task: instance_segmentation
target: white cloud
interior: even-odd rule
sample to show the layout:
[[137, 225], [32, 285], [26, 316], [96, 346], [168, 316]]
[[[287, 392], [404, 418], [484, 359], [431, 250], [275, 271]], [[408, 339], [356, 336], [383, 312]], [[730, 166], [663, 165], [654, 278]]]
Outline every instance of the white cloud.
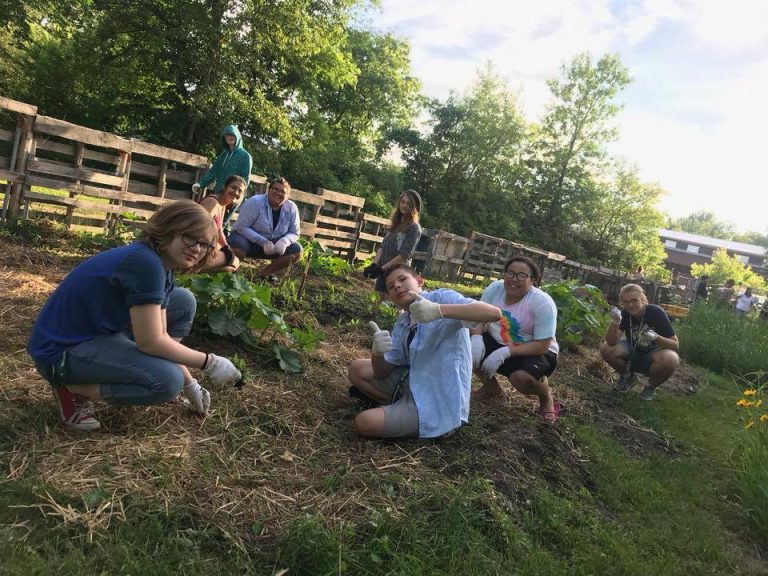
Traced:
[[544, 80], [558, 76], [560, 65], [584, 50], [596, 56], [619, 51], [635, 81], [623, 96], [627, 104], [620, 117], [622, 136], [614, 149], [639, 166], [645, 179], [660, 182], [669, 194], [661, 206], [677, 216], [706, 208], [737, 224], [740, 229], [765, 230], [768, 198], [762, 183], [762, 143], [768, 130], [768, 115], [764, 114], [764, 80], [768, 75], [768, 3], [757, 0], [639, 0], [635, 1], [575, 0], [506, 1], [502, 0], [382, 0], [382, 12], [373, 17], [376, 26], [410, 40], [413, 70], [428, 97], [445, 97], [450, 90], [464, 91], [485, 63], [492, 60], [497, 71], [508, 79], [512, 88], [522, 88], [520, 103], [529, 120], [539, 118], [550, 95]]

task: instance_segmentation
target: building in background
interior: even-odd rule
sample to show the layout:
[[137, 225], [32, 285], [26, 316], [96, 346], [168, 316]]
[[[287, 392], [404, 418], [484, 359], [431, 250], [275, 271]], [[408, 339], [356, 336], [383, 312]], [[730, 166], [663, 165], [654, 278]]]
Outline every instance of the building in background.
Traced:
[[750, 266], [755, 272], [766, 275], [765, 259], [768, 255], [764, 247], [677, 231], [664, 229], [659, 229], [659, 235], [664, 245], [667, 255], [665, 262], [665, 266], [672, 271], [673, 279], [681, 275], [691, 277], [691, 264], [706, 264], [710, 262], [714, 253], [718, 250], [725, 249], [730, 256], [735, 256], [743, 263]]

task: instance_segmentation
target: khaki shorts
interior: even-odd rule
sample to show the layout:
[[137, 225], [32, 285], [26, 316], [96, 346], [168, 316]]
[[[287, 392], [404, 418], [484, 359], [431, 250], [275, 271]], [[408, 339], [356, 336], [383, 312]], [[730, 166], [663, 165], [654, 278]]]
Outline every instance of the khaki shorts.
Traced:
[[390, 438], [419, 436], [419, 424], [418, 411], [412, 396], [409, 384], [408, 367], [398, 366], [385, 379], [372, 381], [373, 386], [387, 394], [394, 395], [399, 386], [401, 395], [394, 403], [383, 406], [385, 414], [384, 428], [381, 437]]

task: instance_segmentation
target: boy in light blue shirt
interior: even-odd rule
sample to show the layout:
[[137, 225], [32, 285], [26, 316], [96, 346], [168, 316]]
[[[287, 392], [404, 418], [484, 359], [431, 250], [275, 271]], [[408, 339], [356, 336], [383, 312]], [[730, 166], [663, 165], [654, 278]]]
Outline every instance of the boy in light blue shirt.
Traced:
[[472, 371], [472, 361], [469, 333], [466, 323], [499, 321], [501, 315], [497, 307], [467, 298], [452, 290], [443, 289], [427, 292], [422, 291], [423, 279], [409, 266], [399, 266], [389, 272], [385, 281], [389, 300], [405, 312], [397, 319], [391, 335], [371, 322], [374, 332], [371, 359], [357, 359], [349, 367], [349, 378], [354, 388], [382, 405], [362, 412], [354, 419], [355, 432], [366, 437], [409, 437], [430, 438], [445, 435], [468, 421]]

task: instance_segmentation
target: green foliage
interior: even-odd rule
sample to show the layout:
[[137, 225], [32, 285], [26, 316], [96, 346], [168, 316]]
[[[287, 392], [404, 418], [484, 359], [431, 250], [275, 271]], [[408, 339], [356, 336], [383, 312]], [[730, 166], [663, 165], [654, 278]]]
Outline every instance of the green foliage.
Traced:
[[764, 320], [738, 317], [730, 308], [724, 308], [713, 303], [699, 301], [690, 308], [687, 316], [676, 329], [680, 342], [681, 355], [688, 361], [708, 368], [718, 373], [741, 375], [758, 372], [765, 369], [765, 360], [768, 356], [768, 324]]
[[557, 341], [569, 346], [581, 343], [586, 337], [598, 338], [603, 336], [608, 325], [609, 317], [607, 313], [608, 305], [601, 291], [597, 287], [589, 286], [578, 286], [575, 281], [567, 281], [558, 283], [542, 285], [542, 290], [549, 294], [554, 300], [558, 310], [557, 331]]
[[717, 250], [714, 254], [710, 263], [701, 265], [695, 263], [691, 265], [691, 272], [696, 277], [700, 277], [703, 275], [709, 275], [709, 284], [724, 284], [728, 279], [732, 279], [739, 285], [752, 287], [755, 291], [765, 292], [768, 287], [765, 278], [755, 273], [750, 266], [744, 264], [734, 256], [729, 256], [726, 250]]
[[707, 211], [697, 211], [687, 216], [675, 219], [668, 219], [667, 227], [672, 230], [676, 230], [699, 235], [728, 240], [733, 238], [736, 230], [732, 224], [718, 220], [715, 213]]
[[305, 264], [308, 259], [310, 270], [315, 274], [322, 274], [340, 277], [342, 276], [346, 277], [352, 270], [352, 265], [347, 261], [339, 257], [331, 249], [323, 247], [321, 243], [316, 240], [309, 241], [300, 237], [299, 241], [303, 249], [301, 263]]
[[748, 386], [742, 391], [742, 396], [736, 403], [742, 409], [741, 418], [743, 427], [736, 436], [737, 446], [735, 458], [739, 489], [742, 503], [753, 531], [763, 543], [768, 543], [768, 386], [750, 387], [750, 381], [765, 381], [766, 373], [761, 372], [739, 382], [740, 386]]
[[[216, 335], [239, 340], [249, 348], [260, 351], [269, 350], [284, 371], [294, 373], [302, 371], [298, 353], [276, 339], [277, 335], [289, 343], [310, 348], [319, 341], [319, 336], [312, 333], [310, 328], [298, 329], [289, 327], [280, 312], [271, 306], [271, 290], [266, 284], [256, 285], [235, 274], [222, 272], [212, 275], [200, 275], [180, 277], [179, 283], [188, 288], [195, 294], [198, 304], [197, 327], [201, 321], [205, 324], [207, 330]], [[261, 338], [256, 336], [257, 332], [262, 334]]]

